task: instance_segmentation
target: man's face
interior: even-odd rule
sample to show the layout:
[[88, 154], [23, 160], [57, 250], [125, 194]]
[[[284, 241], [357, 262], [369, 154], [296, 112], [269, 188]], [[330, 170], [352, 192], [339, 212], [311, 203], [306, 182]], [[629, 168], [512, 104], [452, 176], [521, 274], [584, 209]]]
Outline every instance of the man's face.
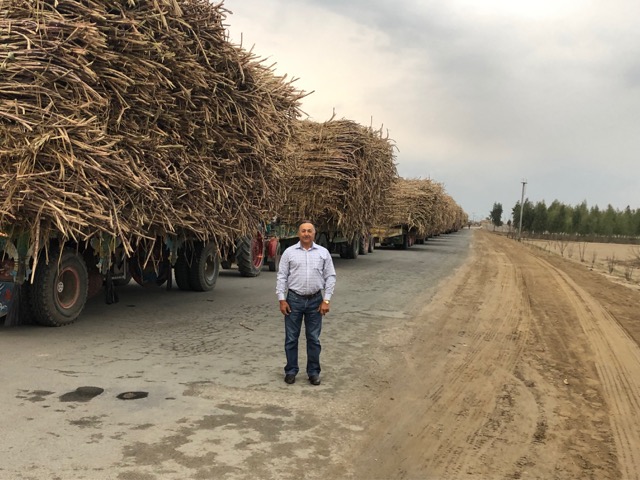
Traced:
[[310, 245], [313, 241], [315, 237], [315, 230], [314, 226], [310, 223], [305, 223], [300, 225], [298, 235], [299, 239], [303, 245]]

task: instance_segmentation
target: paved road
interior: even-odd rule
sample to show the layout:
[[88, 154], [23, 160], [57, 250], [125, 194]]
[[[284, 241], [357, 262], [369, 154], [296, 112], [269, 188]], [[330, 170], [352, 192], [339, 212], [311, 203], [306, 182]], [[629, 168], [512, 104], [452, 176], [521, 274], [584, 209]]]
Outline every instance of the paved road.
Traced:
[[[334, 257], [339, 280], [323, 332], [322, 386], [312, 387], [300, 375], [295, 386], [283, 383], [283, 325], [275, 295], [275, 274], [266, 270], [257, 278], [241, 278], [236, 271], [223, 271], [213, 292], [203, 293], [143, 288], [133, 284], [120, 289], [120, 303], [106, 306], [99, 298], [91, 299], [78, 323], [58, 329], [24, 326], [0, 330], [3, 387], [0, 393], [2, 404], [0, 452], [0, 479], [114, 479], [125, 480], [243, 478], [321, 478], [333, 459], [339, 459], [352, 434], [363, 430], [363, 420], [358, 414], [387, 381], [383, 374], [393, 353], [407, 344], [416, 316], [434, 294], [439, 284], [467, 259], [472, 237], [469, 230], [441, 236], [403, 252], [387, 248], [351, 261]], [[78, 387], [98, 387], [105, 390], [95, 397], [77, 395]], [[146, 399], [118, 400], [120, 393], [146, 391]]]

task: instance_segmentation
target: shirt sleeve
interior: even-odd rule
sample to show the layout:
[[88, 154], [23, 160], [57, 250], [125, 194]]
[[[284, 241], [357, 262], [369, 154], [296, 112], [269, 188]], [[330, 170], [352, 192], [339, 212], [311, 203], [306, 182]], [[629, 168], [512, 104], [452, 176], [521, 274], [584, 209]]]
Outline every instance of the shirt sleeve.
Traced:
[[333, 294], [336, 282], [336, 274], [331, 255], [330, 254], [326, 256], [324, 264], [324, 271], [323, 273], [325, 286], [324, 291], [324, 300], [330, 300]]
[[289, 251], [287, 248], [281, 257], [277, 274], [276, 293], [278, 300], [286, 300], [285, 293], [288, 287], [287, 281], [289, 274]]

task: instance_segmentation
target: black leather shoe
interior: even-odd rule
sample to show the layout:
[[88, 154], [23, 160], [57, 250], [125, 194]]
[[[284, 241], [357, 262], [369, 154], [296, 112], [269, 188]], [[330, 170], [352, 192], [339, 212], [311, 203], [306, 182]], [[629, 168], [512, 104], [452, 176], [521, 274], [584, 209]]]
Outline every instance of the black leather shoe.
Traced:
[[313, 385], [320, 385], [321, 383], [320, 377], [316, 375], [314, 375], [309, 377], [309, 382]]
[[284, 378], [284, 381], [288, 384], [294, 384], [295, 382], [295, 375], [293, 374], [286, 374]]

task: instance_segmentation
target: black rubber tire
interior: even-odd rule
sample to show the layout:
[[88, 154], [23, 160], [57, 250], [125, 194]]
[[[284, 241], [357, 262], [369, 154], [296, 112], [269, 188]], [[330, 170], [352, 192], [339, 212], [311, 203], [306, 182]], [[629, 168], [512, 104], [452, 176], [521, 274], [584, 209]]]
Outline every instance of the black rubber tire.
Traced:
[[64, 249], [60, 258], [57, 251], [49, 252], [49, 265], [45, 264], [44, 256], [38, 263], [33, 284], [31, 290], [31, 294], [34, 317], [36, 322], [42, 325], [56, 327], [68, 325], [77, 320], [85, 305], [88, 293], [88, 273], [86, 265], [82, 257], [71, 250]]
[[360, 241], [358, 237], [355, 237], [351, 242], [346, 244], [346, 258], [349, 259], [357, 259], [359, 253]]
[[368, 252], [369, 247], [368, 246], [368, 241], [369, 241], [367, 236], [360, 236], [359, 243], [359, 252], [358, 250], [359, 255], [365, 255], [370, 252]]
[[179, 289], [185, 291], [193, 290], [190, 283], [190, 270], [189, 263], [191, 259], [190, 257], [191, 249], [183, 249], [179, 251], [174, 268], [174, 275], [175, 281]]
[[405, 250], [409, 248], [409, 242], [408, 235], [403, 235], [403, 239], [402, 244], [394, 244], [394, 247], [397, 249]]
[[197, 242], [194, 247], [194, 252], [192, 261], [189, 270], [189, 283], [192, 290], [197, 291], [209, 291], [214, 288], [220, 271], [220, 260], [216, 246], [213, 242], [205, 244], [201, 242]]
[[276, 248], [276, 252], [275, 259], [267, 262], [268, 268], [270, 272], [275, 272], [278, 270], [280, 262], [281, 256], [281, 245], [279, 241]]
[[370, 236], [369, 238], [368, 253], [373, 253], [375, 249], [375, 240], [373, 236]]
[[[236, 249], [235, 256], [239, 271], [241, 276], [246, 277], [257, 277], [261, 272], [265, 257], [265, 249], [266, 245], [262, 236], [254, 238], [250, 237], [244, 237], [238, 240], [236, 244]], [[262, 253], [260, 257], [256, 256], [256, 251], [254, 251], [253, 244], [254, 240], [261, 243], [257, 246], [257, 250], [261, 248]]]
[[135, 282], [141, 286], [153, 288], [162, 286], [166, 283], [171, 274], [171, 266], [168, 260], [166, 251], [162, 245], [156, 244], [154, 247], [154, 252], [151, 259], [143, 269], [143, 265], [147, 257], [147, 253], [146, 249], [142, 247], [138, 248], [129, 259], [129, 272]]

